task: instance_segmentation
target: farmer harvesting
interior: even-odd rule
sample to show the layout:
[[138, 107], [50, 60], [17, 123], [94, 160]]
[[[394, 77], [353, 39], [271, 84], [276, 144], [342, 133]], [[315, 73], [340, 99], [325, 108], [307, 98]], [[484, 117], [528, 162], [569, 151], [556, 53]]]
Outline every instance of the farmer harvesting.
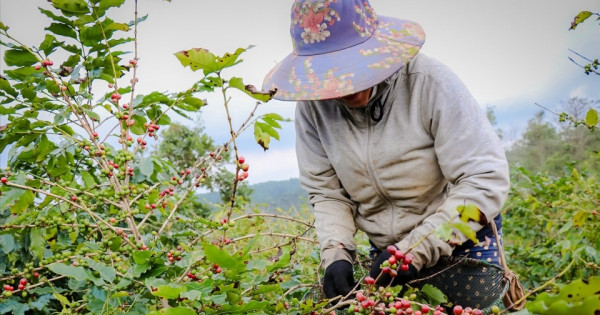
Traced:
[[[422, 28], [415, 22], [377, 15], [367, 0], [296, 0], [292, 7], [291, 35], [294, 50], [266, 76], [263, 89], [277, 88], [276, 99], [298, 101], [296, 109], [296, 147], [302, 185], [308, 192], [315, 216], [315, 225], [321, 249], [321, 259], [325, 269], [324, 292], [328, 298], [349, 293], [354, 285], [352, 264], [356, 254], [354, 236], [358, 228], [366, 233], [373, 247], [374, 264], [370, 273], [375, 278], [380, 272], [380, 264], [389, 258], [388, 246], [405, 253], [415, 244], [407, 265], [393, 278], [388, 275], [379, 279], [381, 284], [403, 284], [418, 276], [420, 269], [435, 265], [442, 256], [463, 255], [497, 264], [498, 245], [489, 224], [493, 219], [499, 227], [501, 222], [500, 211], [509, 189], [508, 167], [504, 152], [494, 131], [480, 107], [457, 76], [443, 64], [419, 52], [425, 38]], [[458, 219], [457, 206], [476, 205], [481, 215], [479, 220], [468, 222], [481, 242], [475, 244], [457, 231], [454, 241], [446, 242], [431, 232], [446, 222]]]

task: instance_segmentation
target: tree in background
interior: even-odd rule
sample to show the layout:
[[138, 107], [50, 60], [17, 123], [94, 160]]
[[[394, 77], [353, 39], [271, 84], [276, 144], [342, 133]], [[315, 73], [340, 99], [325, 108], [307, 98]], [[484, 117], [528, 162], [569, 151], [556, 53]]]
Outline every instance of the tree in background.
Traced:
[[[203, 128], [198, 126], [191, 128], [179, 123], [172, 123], [167, 130], [163, 133], [160, 141], [157, 145], [154, 152], [158, 158], [165, 160], [173, 166], [175, 170], [184, 170], [193, 161], [197, 160], [199, 156], [204, 156], [218, 149], [211, 137], [205, 133]], [[231, 184], [234, 180], [234, 174], [225, 167], [231, 162], [231, 156], [228, 151], [225, 151], [215, 165], [210, 170], [206, 170], [206, 176], [204, 177], [198, 190], [218, 191], [222, 202], [225, 203], [229, 202], [232, 195], [232, 186]], [[214, 206], [209, 204], [202, 203], [199, 199], [196, 194], [191, 194], [187, 200], [190, 204], [185, 208], [196, 209], [195, 212], [200, 211], [201, 216], [206, 216], [210, 211], [214, 210]], [[236, 195], [238, 202], [249, 203], [252, 191], [245, 182], [238, 183]]]

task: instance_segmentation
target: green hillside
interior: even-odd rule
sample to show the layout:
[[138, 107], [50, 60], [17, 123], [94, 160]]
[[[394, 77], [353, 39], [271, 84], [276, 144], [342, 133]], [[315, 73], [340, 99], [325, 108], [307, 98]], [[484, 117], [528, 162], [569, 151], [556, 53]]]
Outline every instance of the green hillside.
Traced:
[[[307, 193], [302, 189], [298, 177], [283, 181], [272, 181], [250, 185], [249, 186], [253, 191], [251, 198], [253, 204], [257, 204], [266, 211], [271, 211], [279, 208], [287, 210], [293, 207], [297, 209], [300, 209], [307, 206]], [[217, 192], [212, 192], [198, 195], [201, 201], [213, 203], [219, 202], [219, 196]]]

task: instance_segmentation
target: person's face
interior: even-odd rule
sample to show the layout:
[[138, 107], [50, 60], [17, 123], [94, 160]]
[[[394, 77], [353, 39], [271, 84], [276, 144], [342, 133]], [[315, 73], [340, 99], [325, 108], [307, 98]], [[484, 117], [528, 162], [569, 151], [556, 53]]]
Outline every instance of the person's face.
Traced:
[[371, 95], [372, 89], [373, 88], [368, 88], [370, 89], [365, 90], [349, 95], [338, 98], [341, 101], [348, 107], [351, 108], [359, 108], [365, 106], [368, 102]]

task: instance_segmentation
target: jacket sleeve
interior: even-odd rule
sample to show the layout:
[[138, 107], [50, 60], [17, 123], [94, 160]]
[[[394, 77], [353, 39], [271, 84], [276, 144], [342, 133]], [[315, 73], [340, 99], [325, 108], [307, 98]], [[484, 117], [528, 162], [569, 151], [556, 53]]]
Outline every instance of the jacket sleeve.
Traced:
[[313, 122], [316, 117], [308, 103], [298, 102], [296, 109], [295, 125], [296, 131], [296, 151], [300, 174], [300, 180], [303, 188], [307, 190], [309, 197], [309, 201], [314, 210], [315, 220], [315, 227], [321, 250], [321, 259], [324, 269], [336, 260], [346, 260], [353, 264], [356, 249], [354, 238], [356, 231], [354, 216], [356, 212], [356, 207], [350, 199], [341, 184], [331, 164], [320, 140], [318, 132]]
[[[395, 246], [404, 251], [414, 244], [421, 241], [412, 251], [415, 258], [415, 267], [430, 266], [436, 263], [440, 256], [451, 255], [453, 247], [430, 232], [452, 220], [459, 222], [457, 207], [465, 205], [474, 205], [481, 211], [479, 222], [469, 221], [469, 226], [476, 232], [499, 214], [508, 194], [510, 184], [508, 166], [504, 150], [496, 134], [483, 111], [457, 76], [444, 65], [431, 66], [431, 71], [425, 71], [422, 76], [424, 90], [415, 92], [420, 94], [421, 113], [424, 126], [434, 139], [434, 147], [440, 168], [445, 177], [452, 185], [447, 197], [435, 213], [426, 219]], [[454, 231], [459, 243], [466, 241], [467, 237], [458, 231]]]

